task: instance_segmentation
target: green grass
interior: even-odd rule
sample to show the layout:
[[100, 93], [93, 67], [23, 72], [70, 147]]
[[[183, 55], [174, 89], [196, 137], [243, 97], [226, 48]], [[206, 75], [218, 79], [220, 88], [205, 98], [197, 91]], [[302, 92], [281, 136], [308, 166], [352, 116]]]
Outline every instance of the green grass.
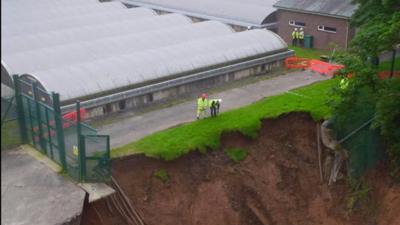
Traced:
[[7, 149], [15, 147], [21, 144], [20, 135], [17, 119], [12, 121], [7, 122], [2, 126], [1, 131], [1, 149]]
[[[385, 61], [380, 63], [379, 66], [379, 71], [390, 71], [391, 67], [391, 65], [392, 61], [390, 59], [389, 61]], [[396, 71], [400, 71], [400, 57], [398, 57], [395, 59], [395, 63], [394, 70]]]
[[243, 160], [247, 157], [248, 153], [245, 149], [239, 148], [231, 148], [233, 149], [229, 149], [225, 150], [225, 152], [233, 161], [237, 163]]
[[154, 174], [154, 176], [158, 178], [165, 183], [169, 181], [170, 179], [170, 177], [167, 171], [163, 169], [161, 169], [157, 171]]
[[325, 81], [316, 83], [312, 85], [292, 91], [297, 94], [289, 93], [283, 94], [266, 98], [248, 106], [234, 110], [222, 113], [216, 118], [209, 118], [158, 132], [137, 141], [112, 150], [111, 154], [113, 158], [138, 153], [143, 153], [148, 156], [170, 160], [175, 159], [191, 151], [196, 150], [205, 151], [209, 149], [218, 149], [220, 145], [220, 137], [223, 131], [238, 131], [250, 137], [256, 137], [261, 124], [262, 119], [268, 117], [276, 117], [284, 113], [296, 111], [310, 112], [314, 119], [318, 120], [322, 118], [330, 116], [330, 108], [327, 104], [331, 87], [336, 86], [338, 82], [337, 78]]
[[326, 55], [330, 56], [332, 52], [325, 50], [308, 49], [304, 48], [292, 46], [289, 46], [289, 49], [294, 50], [296, 54], [297, 57], [314, 59], [318, 59], [319, 60], [321, 55]]

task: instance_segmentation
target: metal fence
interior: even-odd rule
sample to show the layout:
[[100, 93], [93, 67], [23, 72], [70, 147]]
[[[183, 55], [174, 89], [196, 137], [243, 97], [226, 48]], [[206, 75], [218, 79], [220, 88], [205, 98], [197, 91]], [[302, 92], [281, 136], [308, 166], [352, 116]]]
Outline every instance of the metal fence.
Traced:
[[[76, 120], [71, 120], [64, 118], [61, 113], [59, 95], [55, 93], [50, 94], [38, 87], [36, 83], [31, 83], [21, 80], [15, 74], [14, 79], [15, 88], [16, 110], [22, 137], [22, 142], [30, 144], [57, 163], [74, 179], [80, 182], [102, 182], [110, 180], [110, 153], [109, 136], [105, 135], [98, 135], [96, 130], [88, 125], [81, 122], [80, 113]], [[76, 106], [79, 113], [80, 111], [79, 101]]]

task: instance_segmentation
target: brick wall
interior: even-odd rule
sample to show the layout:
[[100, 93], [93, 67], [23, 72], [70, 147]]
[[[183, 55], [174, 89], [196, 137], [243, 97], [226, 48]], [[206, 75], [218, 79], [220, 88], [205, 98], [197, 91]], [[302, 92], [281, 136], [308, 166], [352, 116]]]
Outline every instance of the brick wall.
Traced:
[[[289, 20], [299, 21], [305, 23], [304, 32], [305, 30], [305, 35], [313, 35], [314, 48], [319, 49], [329, 49], [329, 43], [333, 42], [337, 44], [342, 48], [346, 48], [351, 39], [354, 35], [354, 29], [349, 27], [349, 22], [348, 20], [324, 16], [309, 14], [294, 12], [283, 10], [278, 10], [278, 34], [289, 44], [291, 44], [292, 40], [291, 34], [295, 26], [289, 25]], [[319, 25], [323, 25], [328, 27], [332, 27], [336, 28], [336, 33], [332, 33], [317, 30]]]

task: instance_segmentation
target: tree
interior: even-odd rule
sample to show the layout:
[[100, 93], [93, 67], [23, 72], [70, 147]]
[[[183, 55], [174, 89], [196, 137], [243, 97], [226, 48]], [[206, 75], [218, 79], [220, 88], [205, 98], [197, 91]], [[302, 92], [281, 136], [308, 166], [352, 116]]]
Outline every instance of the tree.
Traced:
[[333, 104], [333, 110], [338, 120], [338, 127], [346, 127], [346, 124], [353, 122], [350, 118], [360, 119], [356, 115], [362, 115], [365, 110], [373, 110], [375, 117], [373, 123], [373, 127], [378, 128], [382, 136], [386, 141], [390, 158], [392, 173], [396, 179], [400, 180], [400, 82], [400, 78], [396, 78], [385, 80], [380, 80], [377, 75], [378, 71], [368, 59], [377, 58], [382, 52], [393, 50], [400, 42], [400, 0], [354, 0], [359, 6], [352, 19], [352, 24], [360, 28], [351, 43], [349, 51], [339, 56], [338, 61], [345, 65], [345, 69], [340, 72], [341, 75], [353, 74], [354, 76], [350, 81], [349, 88], [345, 90], [336, 89], [336, 92], [339, 97]]

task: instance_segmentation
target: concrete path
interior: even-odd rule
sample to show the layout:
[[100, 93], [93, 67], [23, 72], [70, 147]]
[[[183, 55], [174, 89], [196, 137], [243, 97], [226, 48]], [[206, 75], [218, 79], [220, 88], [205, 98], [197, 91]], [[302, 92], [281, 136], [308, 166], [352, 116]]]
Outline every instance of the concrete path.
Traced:
[[[177, 125], [195, 120], [196, 104], [196, 100], [176, 105], [170, 107], [136, 116], [121, 119], [109, 124], [97, 127], [100, 133], [110, 135], [111, 143], [111, 148], [119, 147], [144, 137], [157, 131], [163, 130]], [[330, 78], [309, 72], [303, 72], [294, 72], [289, 74], [276, 77], [238, 88], [236, 88], [211, 95], [210, 98], [221, 98], [223, 101], [220, 111], [221, 112], [248, 105], [265, 97], [280, 94], [292, 89], [304, 86], [322, 80]]]
[[72, 183], [46, 165], [46, 162], [38, 160], [22, 148], [16, 150], [2, 151], [1, 156], [1, 225], [37, 225], [80, 224], [80, 218], [83, 208], [85, 193], [82, 189]]

